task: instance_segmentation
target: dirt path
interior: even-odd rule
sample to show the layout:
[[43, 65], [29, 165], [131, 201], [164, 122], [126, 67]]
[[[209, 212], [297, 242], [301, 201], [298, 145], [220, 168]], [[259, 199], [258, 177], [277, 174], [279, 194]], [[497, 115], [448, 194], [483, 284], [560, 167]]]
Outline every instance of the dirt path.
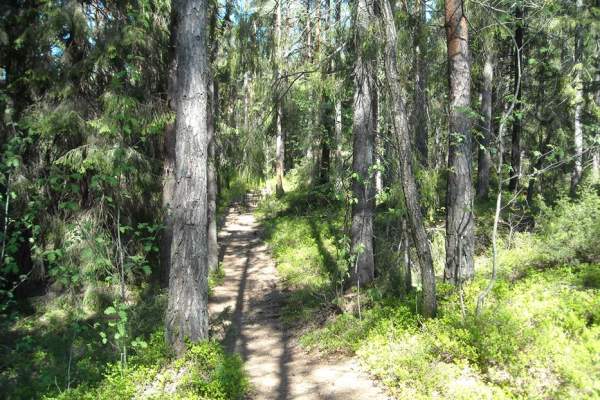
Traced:
[[359, 368], [354, 360], [323, 360], [305, 352], [297, 343], [293, 333], [285, 330], [279, 319], [283, 294], [279, 291], [275, 266], [266, 246], [260, 237], [260, 227], [253, 215], [251, 209], [237, 206], [230, 209], [220, 236], [225, 274], [224, 282], [212, 292], [209, 309], [214, 326], [221, 326], [226, 350], [239, 353], [243, 359], [252, 385], [251, 399], [272, 399], [276, 400], [299, 399], [340, 399], [349, 400], [357, 399], [379, 400], [388, 398]]

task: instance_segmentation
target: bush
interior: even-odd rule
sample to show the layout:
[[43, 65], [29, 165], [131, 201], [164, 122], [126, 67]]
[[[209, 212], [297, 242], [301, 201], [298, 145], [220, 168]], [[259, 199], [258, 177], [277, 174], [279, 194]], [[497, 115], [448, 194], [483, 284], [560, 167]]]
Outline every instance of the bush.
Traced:
[[473, 312], [478, 292], [485, 282], [479, 279], [464, 287], [464, 301], [466, 314], [463, 318], [457, 293], [450, 294], [440, 301], [440, 317], [422, 322], [412, 313], [413, 307], [399, 301], [375, 303], [371, 309], [364, 311], [362, 320], [350, 314], [343, 314], [329, 322], [322, 328], [306, 334], [302, 340], [302, 345], [328, 352], [356, 353], [365, 367], [376, 376], [399, 398], [501, 399], [506, 398], [597, 398], [600, 394], [600, 372], [597, 368], [600, 357], [600, 290], [585, 287], [589, 275], [595, 276], [598, 266], [583, 265], [576, 268], [565, 267], [534, 272], [514, 284], [501, 279], [487, 301], [483, 313], [477, 317]]
[[565, 198], [559, 201], [554, 208], [544, 207], [540, 220], [538, 245], [542, 252], [541, 262], [548, 265], [556, 265], [581, 262], [600, 263], [600, 196], [588, 189], [582, 192], [580, 200], [575, 202]]
[[[231, 400], [242, 399], [248, 388], [247, 380], [239, 356], [226, 355], [219, 343], [207, 341], [191, 345], [184, 357], [169, 363], [164, 351], [164, 336], [157, 331], [150, 343], [149, 352], [156, 358], [145, 356], [133, 358], [129, 366], [123, 368], [120, 364], [113, 364], [107, 370], [102, 381], [95, 387], [84, 385], [63, 391], [55, 397], [49, 396], [43, 398], [47, 400], [80, 400], [151, 399], [222, 400]], [[143, 365], [150, 361], [152, 365]], [[159, 335], [162, 340], [158, 341]]]

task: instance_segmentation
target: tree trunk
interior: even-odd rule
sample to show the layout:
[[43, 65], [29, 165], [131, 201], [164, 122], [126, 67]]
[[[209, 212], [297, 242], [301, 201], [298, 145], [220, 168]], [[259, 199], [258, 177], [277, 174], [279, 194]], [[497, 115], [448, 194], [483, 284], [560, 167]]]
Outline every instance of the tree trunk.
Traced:
[[308, 60], [312, 60], [312, 39], [311, 18], [312, 20], [311, 11], [311, 0], [307, 0], [306, 7], [306, 52]]
[[[281, 197], [284, 193], [283, 182], [285, 164], [285, 139], [282, 124], [283, 113], [281, 93], [276, 93], [276, 161], [276, 195]], [[281, 35], [281, 0], [276, 0], [275, 29], [276, 42], [274, 52], [274, 62], [276, 79], [279, 80], [281, 75], [280, 70]]]
[[207, 210], [208, 228], [208, 267], [209, 271], [215, 271], [218, 266], [218, 252], [217, 217], [216, 213], [217, 209], [217, 197], [218, 189], [217, 185], [216, 150], [216, 118], [218, 114], [218, 91], [217, 82], [213, 80], [210, 86], [211, 91], [210, 96], [210, 111], [208, 114], [208, 130], [209, 138], [207, 174], [208, 183], [207, 190], [207, 196], [208, 206]]
[[491, 160], [489, 147], [492, 141], [492, 100], [493, 78], [493, 56], [490, 49], [487, 50], [483, 73], [483, 86], [481, 94], [481, 115], [483, 120], [481, 127], [481, 137], [478, 152], [478, 164], [477, 189], [476, 193], [478, 199], [487, 199], [489, 193]]
[[[571, 177], [570, 194], [574, 197], [582, 177], [583, 169], [583, 130], [581, 118], [584, 104], [583, 97], [582, 68], [581, 64], [583, 45], [583, 27], [580, 21], [578, 22], [575, 35], [575, 49], [574, 60], [576, 69], [574, 82], [575, 88], [574, 130], [574, 166]], [[577, 8], [577, 16], [580, 18], [583, 10], [583, 0], [577, 0], [576, 4]]]
[[547, 121], [543, 121], [541, 125], [547, 132], [544, 139], [543, 132], [539, 139], [539, 144], [538, 146], [540, 155], [538, 157], [534, 165], [534, 170], [529, 179], [526, 199], [528, 204], [532, 203], [538, 177], [534, 175], [536, 170], [537, 171], [541, 170], [547, 157], [551, 152], [552, 149], [550, 145], [553, 135], [557, 129], [555, 122], [556, 118], [552, 116]]
[[410, 256], [409, 239], [409, 235], [406, 218], [402, 218], [401, 226], [402, 230], [401, 242], [400, 245], [403, 262], [402, 278], [403, 288], [403, 292], [407, 294], [412, 290], [412, 273]]
[[[593, 182], [600, 182], [600, 149], [596, 148], [593, 152], [592, 157], [592, 169], [591, 173]], [[596, 106], [600, 108], [600, 53], [597, 58], [598, 71], [596, 75], [596, 79], [595, 79], [597, 86], [596, 92], [594, 97], [595, 97]]]
[[[210, 112], [208, 114], [208, 128], [209, 136], [208, 159], [208, 168], [207, 172], [208, 182], [208, 189], [207, 196], [208, 206], [207, 210], [208, 228], [208, 266], [209, 272], [215, 271], [218, 266], [218, 255], [219, 249], [218, 245], [217, 222], [217, 207], [218, 185], [216, 149], [217, 140], [216, 135], [217, 120], [219, 113], [219, 99], [218, 82], [216, 78], [212, 77], [209, 87]], [[209, 60], [211, 64], [215, 61], [218, 55], [219, 47], [219, 33], [217, 29], [218, 7], [211, 7], [211, 15], [210, 38], [212, 45], [211, 54]], [[231, 9], [231, 4], [230, 0], [225, 3], [225, 13], [223, 17], [223, 24], [227, 23]]]
[[351, 284], [355, 284], [360, 287], [374, 279], [373, 232], [373, 217], [375, 204], [374, 193], [374, 179], [370, 170], [373, 164], [374, 140], [377, 116], [376, 58], [364, 52], [363, 41], [368, 39], [369, 29], [373, 26], [371, 17], [374, 13], [374, 0], [358, 0], [356, 8], [356, 39], [355, 83], [353, 129], [353, 151], [352, 170], [355, 175], [352, 184], [353, 197], [355, 201], [352, 208], [351, 246], [352, 252], [356, 257], [354, 268], [351, 272]]
[[427, 66], [425, 58], [426, 30], [424, 29], [425, 21], [426, 0], [415, 0], [415, 25], [414, 40], [415, 74], [414, 121], [415, 143], [420, 164], [424, 167], [428, 167], [428, 141], [427, 98], [426, 90], [427, 82]]
[[515, 108], [513, 117], [511, 153], [511, 175], [509, 183], [509, 190], [513, 192], [517, 190], [519, 184], [519, 180], [521, 172], [521, 145], [520, 145], [522, 133], [522, 104], [521, 100], [522, 96], [522, 84], [517, 89], [517, 75], [523, 66], [522, 62], [523, 40], [524, 33], [523, 22], [523, 10], [522, 5], [518, 4], [516, 11], [516, 19], [517, 27], [515, 33], [515, 49], [513, 70], [515, 90], [517, 94]]
[[173, 235], [171, 249], [171, 264], [169, 280], [169, 292], [166, 319], [166, 332], [167, 340], [178, 356], [184, 352], [186, 339], [195, 342], [208, 338], [208, 282], [207, 197], [207, 164], [209, 137], [208, 126], [209, 100], [208, 85], [210, 81], [209, 56], [207, 48], [208, 5], [206, 0], [182, 0], [177, 3], [178, 11], [177, 45], [176, 49], [177, 61], [177, 103], [175, 162], [175, 185], [172, 206]]
[[429, 241], [425, 230], [418, 197], [419, 196], [413, 172], [411, 144], [405, 102], [400, 85], [400, 77], [397, 62], [396, 44], [398, 40], [391, 7], [388, 0], [381, 0], [381, 8], [386, 35], [385, 40], [385, 68], [387, 85], [393, 109], [393, 126], [399, 147], [400, 174], [402, 181], [405, 204], [407, 208], [413, 242], [416, 247], [421, 273], [423, 293], [423, 307], [422, 311], [425, 316], [435, 316], [437, 308], [435, 290], [435, 277]]
[[[319, 178], [320, 184], [324, 184], [329, 183], [331, 159], [331, 141], [334, 122], [330, 114], [326, 112], [320, 112], [321, 124], [323, 127], [323, 133], [321, 136], [321, 146], [320, 165]], [[328, 107], [331, 103], [331, 102], [328, 96], [324, 96], [323, 100], [323, 104]]]
[[449, 86], [450, 88], [450, 109], [449, 128], [447, 201], [446, 240], [446, 265], [444, 273], [444, 279], [455, 284], [471, 278], [474, 274], [473, 253], [474, 247], [472, 201], [473, 197], [471, 181], [471, 144], [470, 123], [467, 109], [470, 107], [470, 66], [468, 42], [468, 27], [464, 9], [463, 0], [445, 0], [445, 17], [447, 41]]
[[[160, 281], [161, 287], [168, 287], [171, 262], [171, 247], [173, 231], [172, 208], [172, 203], [175, 185], [175, 152], [176, 136], [174, 123], [168, 123], [165, 128], [165, 132], [162, 145], [163, 162], [162, 183], [162, 206], [164, 213], [163, 223], [164, 228], [161, 234], [160, 243]], [[168, 74], [167, 93], [167, 100], [168, 106], [171, 111], [176, 111], [177, 70], [176, 47], [177, 17], [177, 10], [172, 8], [170, 27], [169, 52], [170, 61]]]
[[[335, 96], [334, 115], [335, 154], [336, 182], [336, 188], [341, 188], [342, 186], [343, 165], [342, 152], [342, 133], [343, 129], [342, 120], [342, 108], [341, 97], [343, 92], [343, 88], [339, 87]], [[335, 36], [336, 44], [339, 43], [341, 35], [340, 23], [341, 17], [341, 1], [337, 1], [335, 7], [335, 11], [334, 13], [336, 32]], [[332, 69], [335, 73], [337, 67], [338, 61], [341, 58], [337, 55], [332, 58]]]

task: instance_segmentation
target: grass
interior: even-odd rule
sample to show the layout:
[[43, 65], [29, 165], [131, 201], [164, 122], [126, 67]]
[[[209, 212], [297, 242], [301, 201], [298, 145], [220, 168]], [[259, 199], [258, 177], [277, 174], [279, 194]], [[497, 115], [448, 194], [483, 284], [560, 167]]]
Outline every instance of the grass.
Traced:
[[261, 201], [256, 212], [264, 228], [264, 236], [277, 262], [277, 269], [282, 283], [289, 292], [283, 311], [283, 316], [286, 321], [299, 323], [309, 321], [329, 305], [338, 292], [345, 273], [342, 254], [338, 249], [343, 218], [342, 205], [320, 190], [296, 191], [288, 180], [285, 194], [281, 199], [271, 196]]
[[[305, 347], [325, 353], [356, 354], [365, 369], [381, 381], [396, 398], [438, 399], [600, 399], [600, 239], [600, 197], [595, 192], [585, 191], [577, 202], [562, 199], [552, 207], [541, 207], [534, 232], [512, 232], [510, 239], [504, 229], [500, 244], [500, 275], [481, 315], [475, 315], [475, 306], [478, 295], [487, 283], [490, 265], [490, 251], [483, 239], [476, 262], [478, 268], [476, 279], [464, 287], [462, 299], [453, 288], [440, 282], [438, 286], [439, 318], [424, 320], [415, 312], [420, 297], [414, 292], [403, 296], [389, 287], [391, 263], [398, 261], [379, 248], [379, 280], [364, 295], [363, 311], [359, 317], [355, 311], [331, 313], [325, 302], [337, 303], [343, 300], [335, 279], [343, 275], [343, 252], [336, 250], [341, 242], [343, 216], [340, 204], [331, 205], [331, 195], [292, 184], [283, 199], [265, 199], [260, 210], [280, 275], [292, 292], [287, 317], [304, 323], [309, 328], [300, 341]], [[483, 235], [493, 207], [479, 205], [478, 232]], [[443, 257], [443, 249], [438, 249], [444, 237], [436, 230], [433, 249]], [[378, 219], [379, 232], [394, 232], [384, 228], [389, 219]], [[317, 293], [330, 293], [319, 301]], [[388, 238], [380, 234], [376, 244]]]

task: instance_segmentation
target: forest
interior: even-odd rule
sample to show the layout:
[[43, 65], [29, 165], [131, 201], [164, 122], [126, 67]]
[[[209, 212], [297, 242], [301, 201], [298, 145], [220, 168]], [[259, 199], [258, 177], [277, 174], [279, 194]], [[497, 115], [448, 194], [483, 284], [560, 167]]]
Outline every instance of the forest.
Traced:
[[231, 400], [254, 399], [600, 399], [600, 0], [0, 0], [0, 399], [89, 400], [144, 399]]

